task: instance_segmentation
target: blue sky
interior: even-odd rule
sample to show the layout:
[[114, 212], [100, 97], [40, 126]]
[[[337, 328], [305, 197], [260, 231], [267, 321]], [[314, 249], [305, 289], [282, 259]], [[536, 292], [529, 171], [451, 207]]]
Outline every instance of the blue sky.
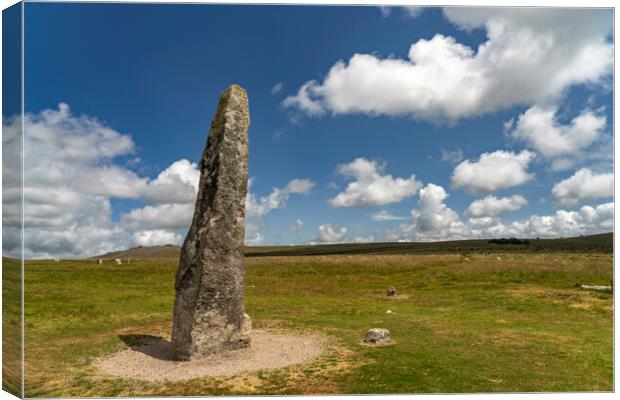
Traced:
[[249, 167], [251, 180], [246, 239], [250, 244], [286, 244], [363, 241], [415, 241], [504, 236], [567, 236], [613, 230], [612, 88], [612, 10], [472, 9], [348, 7], [26, 3], [25, 42], [26, 187], [26, 254], [31, 257], [78, 257], [135, 245], [151, 245], [182, 241], [190, 218], [196, 177], [194, 162], [199, 159], [220, 92], [233, 82], [248, 90], [251, 114]]

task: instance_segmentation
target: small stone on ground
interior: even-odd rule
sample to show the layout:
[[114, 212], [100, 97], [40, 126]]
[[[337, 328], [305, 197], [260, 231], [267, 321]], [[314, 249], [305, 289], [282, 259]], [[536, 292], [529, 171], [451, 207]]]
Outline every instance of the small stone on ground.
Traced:
[[390, 334], [389, 330], [381, 328], [373, 328], [368, 330], [366, 337], [364, 341], [368, 344], [385, 344], [390, 342]]

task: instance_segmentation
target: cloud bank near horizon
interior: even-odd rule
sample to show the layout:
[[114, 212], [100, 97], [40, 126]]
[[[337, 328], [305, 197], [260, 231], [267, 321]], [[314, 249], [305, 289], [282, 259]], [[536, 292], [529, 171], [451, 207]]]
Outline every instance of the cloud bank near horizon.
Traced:
[[[25, 115], [25, 126], [28, 133], [25, 138], [26, 159], [37, 161], [25, 163], [24, 180], [26, 258], [85, 257], [135, 245], [147, 246], [180, 243], [191, 221], [199, 176], [197, 165], [185, 159], [174, 162], [152, 179], [133, 172], [126, 161], [135, 157], [135, 145], [130, 135], [121, 134], [93, 117], [72, 115], [68, 105], [61, 103], [58, 108]], [[548, 237], [585, 234], [613, 229], [613, 202], [585, 206], [575, 210], [558, 209], [554, 215], [537, 215], [507, 224], [502, 223], [499, 215], [516, 211], [529, 203], [521, 194], [500, 198], [490, 195], [472, 202], [461, 216], [446, 204], [449, 195], [443, 187], [432, 183], [423, 184], [412, 175], [408, 178], [396, 178], [386, 173], [386, 165], [361, 157], [336, 167], [336, 172], [346, 178], [353, 179], [344, 190], [328, 201], [334, 207], [351, 207], [376, 208], [418, 195], [417, 206], [411, 210], [411, 222], [383, 231], [383, 240], [434, 240], [510, 236], [535, 236]], [[452, 180], [455, 187], [469, 188], [476, 192], [486, 192], [520, 185], [531, 179], [525, 169], [533, 156], [529, 152], [513, 153], [499, 151], [482, 154], [478, 161], [465, 160], [455, 167]], [[18, 251], [20, 176], [11, 166], [18, 165], [19, 120], [10, 118], [4, 129], [4, 243], [8, 255]], [[246, 243], [261, 244], [264, 239], [261, 231], [264, 217], [275, 210], [284, 208], [292, 195], [310, 196], [316, 184], [308, 179], [294, 178], [282, 187], [275, 187], [268, 195], [257, 195], [250, 189], [246, 201]], [[575, 205], [579, 202], [602, 199], [612, 196], [613, 174], [598, 174], [584, 167], [570, 177], [555, 184], [551, 192], [558, 204]], [[336, 243], [348, 240], [358, 242], [380, 239], [378, 235], [355, 234], [349, 239], [350, 228], [323, 222], [314, 236], [308, 237], [307, 243]], [[118, 221], [113, 220], [111, 202], [113, 198], [141, 200], [145, 205], [120, 214]], [[407, 217], [394, 216], [384, 209], [372, 213], [371, 219], [378, 222], [399, 220]], [[292, 231], [301, 232], [305, 224], [297, 217]]]

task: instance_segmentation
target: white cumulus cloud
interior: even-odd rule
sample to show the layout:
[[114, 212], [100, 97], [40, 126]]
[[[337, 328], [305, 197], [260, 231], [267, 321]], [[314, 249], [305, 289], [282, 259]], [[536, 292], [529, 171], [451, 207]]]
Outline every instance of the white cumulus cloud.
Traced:
[[349, 183], [344, 191], [329, 200], [329, 202], [333, 207], [378, 206], [398, 202], [415, 195], [422, 184], [412, 175], [408, 178], [395, 178], [390, 175], [385, 173], [385, 165], [380, 164], [376, 161], [368, 160], [364, 158], [358, 158], [350, 163], [339, 165], [337, 169], [338, 173], [344, 176], [353, 178], [355, 180]]
[[194, 209], [194, 203], [186, 204], [170, 204], [148, 205], [142, 208], [133, 209], [127, 213], [123, 214], [121, 218], [124, 223], [134, 229], [188, 229], [192, 220]]
[[295, 194], [306, 195], [310, 193], [315, 184], [315, 183], [307, 179], [293, 179], [283, 188], [274, 188], [270, 194], [265, 196], [258, 196], [254, 193], [250, 191], [246, 198], [246, 217], [251, 218], [260, 219], [273, 210], [284, 207], [286, 205], [291, 194]]
[[536, 237], [564, 237], [603, 232], [613, 230], [613, 203], [605, 203], [595, 207], [589, 206], [585, 206], [577, 211], [558, 210], [555, 214], [543, 216], [534, 215], [525, 221], [513, 223], [513, 226], [521, 232], [521, 236]]
[[[46, 109], [36, 113], [27, 113], [24, 117], [25, 132], [24, 139], [25, 157], [24, 186], [25, 257], [30, 258], [70, 258], [87, 257], [136, 245], [149, 245], [177, 243], [191, 223], [200, 174], [197, 164], [184, 159], [176, 161], [162, 171], [153, 179], [139, 175], [123, 165], [135, 165], [135, 147], [131, 136], [118, 132], [97, 119], [87, 115], [74, 115], [67, 104], [61, 103], [57, 109]], [[16, 117], [6, 117], [3, 126], [3, 246], [5, 255], [18, 256], [20, 252], [20, 193], [21, 177], [19, 173], [20, 131], [21, 120]], [[276, 188], [270, 195], [262, 197], [248, 194], [248, 239], [258, 241], [262, 237], [259, 231], [261, 217], [274, 209], [283, 207], [291, 194], [308, 194], [314, 185], [310, 180], [293, 179], [283, 188]], [[121, 214], [118, 221], [114, 220], [110, 202], [114, 198], [139, 200], [145, 204]]]
[[502, 212], [513, 211], [527, 202], [519, 195], [498, 199], [489, 195], [464, 213], [470, 216], [467, 220], [462, 220], [457, 213], [445, 204], [449, 194], [440, 186], [430, 183], [420, 190], [418, 205], [411, 211], [412, 223], [403, 223], [393, 229], [385, 230], [384, 239], [390, 241], [428, 241], [507, 237], [564, 237], [613, 231], [613, 203], [606, 203], [595, 206], [586, 205], [577, 210], [558, 210], [552, 215], [532, 215], [528, 218], [505, 224], [499, 217]]
[[[269, 195], [259, 196], [252, 192], [252, 180], [250, 180], [249, 189], [246, 198], [246, 234], [245, 243], [249, 245], [258, 245], [262, 243], [264, 237], [261, 231], [264, 226], [262, 221], [265, 216], [273, 210], [285, 207], [289, 199], [292, 194], [303, 195], [310, 194], [316, 183], [308, 179], [292, 179], [284, 188], [274, 188]], [[296, 226], [292, 227], [297, 231], [303, 230], [303, 221], [297, 220]]]
[[[131, 198], [140, 196], [148, 181], [129, 170], [114, 165], [113, 159], [127, 157], [134, 152], [135, 147], [131, 137], [120, 133], [95, 118], [85, 115], [73, 115], [68, 104], [60, 103], [57, 109], [46, 109], [36, 113], [25, 113], [24, 118], [24, 156], [26, 161], [24, 167], [24, 250], [26, 258], [83, 257], [118, 249], [131, 242], [131, 237], [125, 230], [113, 223], [110, 197]], [[3, 250], [5, 255], [16, 256], [20, 254], [20, 184], [21, 119], [15, 117], [4, 118], [3, 132]]]
[[600, 230], [613, 231], [614, 225], [614, 202], [608, 202], [594, 207], [587, 205], [582, 207], [579, 212], [583, 222], [590, 230]]
[[532, 238], [539, 237], [550, 238], [567, 237], [613, 231], [613, 211], [614, 206], [612, 202], [593, 206], [584, 206], [578, 210], [558, 210], [552, 215], [541, 215], [535, 214], [525, 219], [506, 224], [496, 217], [469, 218], [466, 222], [456, 219], [451, 215], [448, 222], [442, 222], [431, 225], [434, 229], [421, 231], [416, 223], [402, 224], [395, 228], [385, 232], [385, 239], [389, 241], [409, 241], [452, 240], [509, 237]]
[[447, 19], [461, 29], [484, 28], [488, 39], [474, 50], [452, 38], [438, 33], [432, 39], [421, 39], [411, 45], [407, 58], [386, 57], [382, 58], [374, 54], [355, 54], [347, 61], [341, 60], [335, 63], [321, 81], [311, 80], [303, 84], [297, 93], [286, 98], [282, 105], [300, 110], [311, 116], [319, 116], [328, 111], [334, 114], [362, 113], [369, 115], [407, 116], [437, 122], [453, 123], [459, 119], [520, 105], [542, 104], [558, 99], [573, 85], [607, 83], [613, 63], [613, 43], [608, 39], [612, 25], [612, 12], [602, 9], [520, 8], [469, 8], [451, 7], [443, 10]]
[[196, 198], [200, 175], [197, 164], [184, 159], [175, 162], [159, 174], [157, 178], [148, 184], [146, 188], [144, 197], [155, 203], [194, 203]]
[[606, 117], [595, 113], [590, 110], [584, 110], [568, 124], [562, 125], [556, 120], [557, 108], [544, 108], [537, 106], [533, 106], [517, 118], [516, 125], [509, 132], [515, 138], [525, 141], [531, 148], [544, 156], [550, 157], [571, 156], [576, 152], [587, 148], [591, 145], [601, 136], [606, 125]]
[[419, 199], [417, 206], [411, 213], [416, 233], [416, 238], [419, 239], [433, 240], [446, 237], [461, 229], [461, 223], [458, 214], [444, 203], [448, 196], [443, 187], [430, 183], [420, 190]]
[[482, 153], [477, 161], [472, 161], [466, 160], [457, 165], [454, 170], [451, 177], [452, 183], [456, 188], [464, 188], [473, 193], [484, 192], [490, 192], [521, 185], [533, 179], [534, 175], [527, 172], [528, 166], [535, 156], [532, 152], [525, 150], [517, 154], [512, 152], [499, 150], [494, 152], [486, 153]]
[[311, 99], [311, 94], [315, 91], [318, 84], [316, 81], [310, 81], [302, 85], [295, 96], [288, 96], [283, 100], [282, 104], [285, 108], [289, 108], [293, 107], [298, 109], [311, 116], [320, 116], [324, 114], [325, 110], [319, 101]]
[[385, 235], [385, 240], [393, 242], [410, 242], [415, 240], [415, 225], [408, 223], [404, 223], [399, 225], [394, 229], [386, 230]]
[[263, 242], [264, 238], [263, 234], [260, 231], [260, 227], [255, 223], [251, 221], [246, 221], [245, 232], [245, 245], [254, 246], [259, 245]]
[[473, 217], [494, 217], [506, 212], [512, 212], [517, 210], [527, 204], [527, 200], [521, 195], [515, 195], [508, 197], [498, 198], [492, 195], [489, 195], [481, 199], [476, 200], [471, 203], [466, 211], [467, 214]]
[[145, 247], [152, 246], [166, 245], [168, 244], [177, 245], [181, 243], [182, 239], [181, 235], [177, 233], [164, 230], [145, 230], [143, 231], [135, 232], [133, 236], [133, 240], [136, 245]]
[[336, 227], [329, 224], [319, 226], [317, 234], [312, 240], [311, 238], [311, 243], [338, 243], [343, 241], [347, 234], [347, 228], [343, 227]]
[[375, 241], [374, 237], [373, 235], [370, 235], [366, 236], [355, 236], [353, 240], [354, 243], [371, 243]]
[[405, 16], [409, 18], [415, 18], [421, 14], [425, 7], [417, 6], [379, 6], [380, 11], [383, 18], [387, 18], [392, 14], [392, 10], [395, 9], [402, 10]]
[[565, 204], [575, 204], [580, 201], [605, 198], [613, 196], [613, 188], [614, 180], [613, 173], [602, 173], [598, 174], [594, 173], [588, 168], [582, 168], [570, 177], [555, 184], [552, 190], [552, 195], [555, 200]]

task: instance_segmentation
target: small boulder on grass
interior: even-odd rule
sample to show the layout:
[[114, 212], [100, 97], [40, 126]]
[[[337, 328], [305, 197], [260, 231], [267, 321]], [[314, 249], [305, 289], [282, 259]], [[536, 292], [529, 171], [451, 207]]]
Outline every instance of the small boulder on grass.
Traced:
[[396, 294], [396, 289], [394, 287], [390, 287], [387, 289], [386, 296], [391, 297], [395, 296]]
[[364, 340], [365, 343], [375, 345], [382, 344], [386, 344], [390, 342], [390, 334], [389, 330], [382, 328], [372, 328], [367, 331], [366, 337]]

